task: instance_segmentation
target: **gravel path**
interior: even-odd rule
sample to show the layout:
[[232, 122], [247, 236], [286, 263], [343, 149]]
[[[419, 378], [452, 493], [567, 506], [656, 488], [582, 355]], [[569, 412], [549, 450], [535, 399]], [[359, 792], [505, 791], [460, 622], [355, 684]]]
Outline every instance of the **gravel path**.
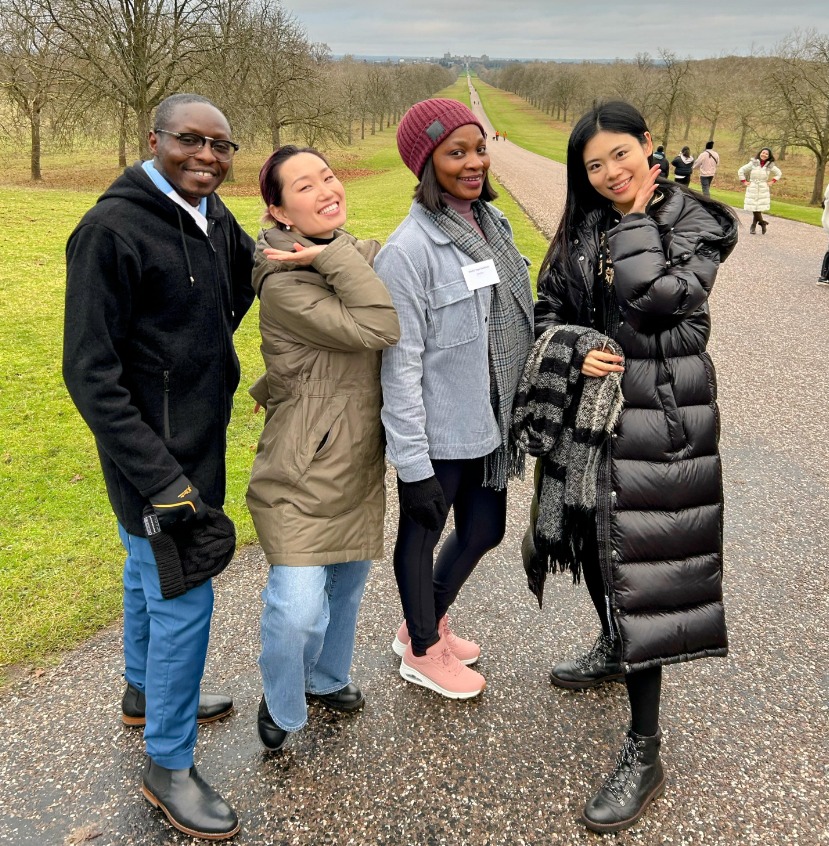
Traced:
[[[663, 701], [664, 754], [669, 787], [636, 828], [615, 837], [590, 835], [575, 819], [582, 804], [609, 769], [626, 725], [627, 705], [623, 685], [583, 693], [552, 689], [545, 676], [555, 658], [576, 654], [593, 640], [596, 626], [586, 593], [561, 576], [548, 585], [543, 613], [525, 588], [519, 552], [530, 488], [528, 482], [511, 487], [507, 538], [477, 569], [457, 604], [456, 628], [482, 642], [487, 691], [476, 701], [452, 702], [401, 681], [390, 645], [401, 617], [389, 556], [375, 565], [362, 609], [354, 673], [369, 698], [362, 714], [343, 717], [312, 706], [309, 725], [281, 756], [264, 755], [256, 737], [258, 617], [266, 567], [258, 547], [242, 549], [232, 567], [217, 580], [217, 602], [204, 689], [231, 691], [238, 705], [234, 717], [201, 729], [196, 758], [201, 771], [235, 805], [243, 822], [236, 844], [404, 846], [563, 846], [607, 840], [625, 844], [709, 844], [781, 846], [829, 844], [829, 677], [825, 648], [829, 629], [829, 535], [822, 520], [829, 511], [827, 387], [822, 368], [811, 363], [824, 344], [829, 294], [813, 285], [827, 239], [814, 227], [773, 218], [766, 237], [747, 233], [719, 277], [712, 300], [712, 353], [719, 369], [726, 493], [726, 601], [732, 646], [731, 657], [667, 668]], [[0, 842], [44, 846], [91, 841], [97, 844], [171, 844], [192, 842], [172, 832], [139, 795], [142, 737], [119, 723], [121, 657], [120, 626], [113, 626], [67, 656], [58, 667], [20, 681], [0, 696], [0, 804]], [[507, 143], [491, 143], [493, 170], [546, 233], [555, 228], [563, 194], [563, 167]], [[391, 502], [386, 525], [389, 552], [397, 507]]]

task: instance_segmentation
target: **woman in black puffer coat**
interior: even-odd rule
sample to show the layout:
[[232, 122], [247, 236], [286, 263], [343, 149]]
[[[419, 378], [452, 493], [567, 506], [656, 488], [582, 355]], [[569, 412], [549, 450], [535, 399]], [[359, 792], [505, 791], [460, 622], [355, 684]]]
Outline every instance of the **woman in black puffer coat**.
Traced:
[[[582, 820], [593, 831], [616, 831], [632, 825], [664, 787], [658, 723], [662, 665], [727, 653], [727, 638], [722, 597], [722, 489], [715, 373], [706, 348], [711, 326], [707, 301], [720, 265], [736, 244], [736, 221], [726, 207], [659, 178], [659, 165], [651, 167], [652, 140], [641, 114], [625, 102], [599, 104], [575, 125], [567, 149], [568, 190], [563, 218], [540, 272], [535, 319], [537, 336], [555, 324], [591, 326], [619, 342], [625, 358], [596, 349], [587, 354], [580, 372], [595, 378], [622, 371], [623, 411], [611, 436], [605, 441], [597, 478], [597, 506], [579, 543], [581, 572], [604, 628], [592, 650], [578, 659], [558, 664], [551, 673], [551, 682], [565, 688], [589, 688], [616, 678], [626, 680], [631, 706], [631, 727], [613, 773], [584, 809]], [[535, 555], [531, 532], [525, 542], [525, 558]]]

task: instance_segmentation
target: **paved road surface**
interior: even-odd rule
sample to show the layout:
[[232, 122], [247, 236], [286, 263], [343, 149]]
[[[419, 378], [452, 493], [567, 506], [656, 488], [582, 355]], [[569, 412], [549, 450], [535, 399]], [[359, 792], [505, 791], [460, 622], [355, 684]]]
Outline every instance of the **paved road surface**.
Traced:
[[[266, 568], [258, 547], [245, 548], [217, 583], [217, 602], [205, 688], [233, 692], [238, 710], [228, 721], [201, 728], [196, 760], [202, 772], [237, 808], [244, 824], [236, 844], [395, 846], [564, 846], [601, 841], [576, 822], [577, 812], [611, 766], [626, 724], [627, 706], [623, 685], [576, 693], [551, 688], [545, 677], [554, 659], [576, 654], [593, 639], [596, 627], [585, 591], [562, 576], [548, 583], [545, 610], [539, 612], [524, 583], [518, 552], [530, 487], [525, 482], [511, 488], [507, 538], [478, 568], [456, 606], [456, 628], [482, 642], [488, 688], [478, 700], [458, 704], [401, 681], [390, 645], [401, 615], [389, 557], [374, 566], [361, 616], [354, 673], [369, 698], [363, 714], [342, 717], [312, 706], [309, 724], [283, 755], [264, 755], [254, 728], [260, 689], [256, 660], [260, 599]], [[773, 218], [766, 236], [749, 236], [745, 226], [740, 245], [719, 276], [711, 302], [715, 325], [711, 351], [719, 369], [726, 493], [726, 602], [732, 647], [731, 657], [667, 668], [663, 702], [664, 755], [669, 787], [637, 828], [610, 839], [622, 844], [711, 844], [781, 846], [829, 844], [829, 675], [827, 657], [829, 626], [829, 480], [825, 351], [829, 293], [813, 285], [826, 239], [816, 228]], [[169, 844], [190, 842], [172, 832], [139, 794], [142, 737], [119, 723], [121, 682], [120, 627], [112, 627], [67, 656], [60, 666], [16, 685], [0, 697], [0, 843], [58, 845], [95, 835], [94, 844]], [[563, 193], [563, 167], [517, 148], [511, 141], [491, 143], [493, 170], [548, 234], [555, 227]], [[388, 549], [397, 511], [392, 503], [387, 520]]]

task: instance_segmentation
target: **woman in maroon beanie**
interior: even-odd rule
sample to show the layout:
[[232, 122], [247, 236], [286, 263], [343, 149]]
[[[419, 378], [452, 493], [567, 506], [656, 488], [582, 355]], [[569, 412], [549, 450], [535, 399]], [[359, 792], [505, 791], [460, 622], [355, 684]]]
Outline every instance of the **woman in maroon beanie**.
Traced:
[[[479, 645], [454, 635], [446, 614], [482, 555], [499, 544], [505, 531], [507, 480], [523, 471], [522, 456], [511, 441], [509, 423], [516, 386], [533, 340], [533, 304], [527, 264], [514, 246], [510, 224], [488, 201], [496, 197], [488, 180], [489, 159], [484, 128], [470, 109], [458, 101], [438, 98], [417, 103], [403, 116], [396, 136], [401, 158], [419, 180], [410, 212], [377, 256], [374, 269], [387, 285], [400, 320], [401, 338], [397, 346], [384, 350], [381, 377], [388, 459], [397, 469], [400, 519], [393, 563], [405, 617], [392, 646], [401, 657], [400, 674], [407, 680], [453, 698], [475, 697], [486, 687], [483, 676], [469, 668], [480, 656]], [[434, 553], [451, 507], [455, 525], [434, 562]]]

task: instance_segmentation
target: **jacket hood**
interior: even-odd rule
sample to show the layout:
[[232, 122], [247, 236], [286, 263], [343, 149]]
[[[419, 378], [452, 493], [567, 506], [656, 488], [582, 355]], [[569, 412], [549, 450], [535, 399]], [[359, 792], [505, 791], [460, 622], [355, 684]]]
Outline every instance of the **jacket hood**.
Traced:
[[724, 261], [731, 253], [736, 245], [738, 235], [737, 220], [718, 204], [700, 201], [669, 182], [658, 181], [659, 191], [647, 210], [662, 230], [669, 229], [673, 236], [670, 240], [668, 259], [681, 259], [684, 253], [695, 252], [701, 242], [719, 251], [720, 261]]
[[[293, 231], [285, 231], [275, 226], [260, 230], [258, 234], [252, 279], [253, 289], [258, 297], [267, 276], [273, 273], [303, 271], [316, 274], [314, 267], [290, 261], [272, 261], [263, 255], [264, 248], [272, 248], [292, 253], [294, 242], [309, 247], [316, 246], [313, 241]], [[359, 240], [343, 229], [338, 229], [334, 231], [335, 242], [342, 240], [350, 242], [371, 264], [379, 249], [377, 241], [365, 241]], [[320, 275], [319, 284], [325, 284]]]

